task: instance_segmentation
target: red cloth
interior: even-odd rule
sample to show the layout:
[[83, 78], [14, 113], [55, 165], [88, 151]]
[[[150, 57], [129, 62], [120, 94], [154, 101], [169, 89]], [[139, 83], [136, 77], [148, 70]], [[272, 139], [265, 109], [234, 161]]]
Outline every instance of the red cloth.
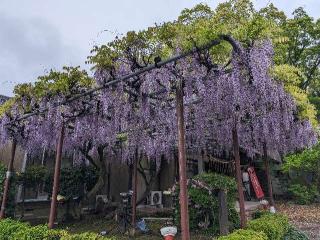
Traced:
[[249, 174], [252, 185], [257, 198], [257, 199], [261, 200], [260, 199], [264, 198], [264, 193], [262, 189], [256, 174], [254, 169], [253, 167], [249, 167], [247, 170]]

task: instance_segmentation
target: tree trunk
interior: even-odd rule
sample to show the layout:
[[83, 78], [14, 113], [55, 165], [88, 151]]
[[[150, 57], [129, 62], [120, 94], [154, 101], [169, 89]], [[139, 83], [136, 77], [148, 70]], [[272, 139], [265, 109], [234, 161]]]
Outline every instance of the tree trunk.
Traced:
[[227, 200], [226, 191], [222, 189], [220, 189], [218, 194], [219, 206], [219, 221], [220, 235], [222, 235], [223, 236], [228, 234], [229, 232], [228, 212]]
[[137, 169], [139, 173], [142, 177], [145, 183], [146, 187], [145, 191], [144, 192], [140, 198], [137, 202], [136, 205], [143, 203], [143, 201], [147, 198], [151, 191], [153, 185], [158, 176], [160, 171], [156, 171], [155, 175], [153, 172], [152, 174], [149, 181], [148, 181], [147, 177], [144, 172], [144, 170], [141, 164], [141, 159], [140, 159], [138, 167], [138, 169]]
[[85, 147], [79, 149], [80, 151], [86, 158], [99, 172], [99, 177], [94, 187], [86, 194], [86, 198], [90, 200], [95, 197], [100, 190], [104, 187], [105, 183], [105, 178], [107, 173], [106, 164], [104, 157], [104, 150], [105, 146], [103, 145], [102, 145], [98, 147], [98, 151], [99, 159], [97, 160], [93, 158], [93, 157], [89, 155], [89, 151], [92, 149], [93, 145], [89, 142]]
[[144, 203], [142, 202], [147, 198], [151, 191], [151, 189], [154, 183], [156, 178], [154, 176], [149, 182], [145, 181], [146, 187], [145, 191], [144, 192], [140, 198], [137, 202], [137, 205], [142, 204], [140, 203]]
[[264, 158], [265, 170], [267, 182], [268, 190], [269, 199], [270, 207], [270, 211], [275, 211], [275, 204], [273, 196], [273, 192], [271, 176], [270, 169], [269, 160], [268, 156], [267, 147], [265, 143], [263, 146]]
[[106, 164], [103, 158], [103, 149], [100, 149], [100, 151], [98, 147], [99, 157], [99, 161], [98, 165], [99, 171], [99, 177], [97, 182], [93, 188], [89, 191], [87, 195], [88, 199], [90, 199], [94, 198], [97, 194], [105, 185], [105, 179], [107, 172]]

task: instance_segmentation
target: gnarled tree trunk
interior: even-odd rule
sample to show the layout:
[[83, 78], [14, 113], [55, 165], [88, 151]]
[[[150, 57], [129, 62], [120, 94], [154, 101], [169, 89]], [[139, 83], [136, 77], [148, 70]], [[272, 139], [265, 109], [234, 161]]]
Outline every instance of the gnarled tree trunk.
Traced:
[[[95, 196], [102, 190], [106, 183], [107, 169], [106, 160], [105, 162], [104, 153], [105, 145], [100, 145], [97, 150], [98, 150], [98, 157], [94, 157], [89, 154], [89, 152], [93, 147], [91, 142], [90, 142], [83, 148], [79, 149], [80, 151], [91, 164], [98, 170], [99, 174], [98, 180], [97, 181], [93, 188], [87, 193], [86, 192], [85, 199], [86, 199], [90, 201], [95, 201]], [[82, 204], [80, 201], [80, 205]]]
[[148, 178], [144, 171], [144, 168], [142, 167], [141, 158], [139, 161], [138, 167], [138, 171], [145, 183], [146, 187], [145, 191], [144, 192], [141, 196], [137, 201], [136, 205], [143, 203], [143, 201], [147, 198], [150, 193], [152, 189], [152, 187], [159, 174], [160, 171], [151, 172], [151, 175], [149, 179]]

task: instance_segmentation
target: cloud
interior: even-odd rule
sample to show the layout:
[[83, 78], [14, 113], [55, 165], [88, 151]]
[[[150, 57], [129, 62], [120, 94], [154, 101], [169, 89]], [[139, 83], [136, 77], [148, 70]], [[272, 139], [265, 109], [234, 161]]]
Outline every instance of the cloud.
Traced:
[[[119, 33], [125, 33], [130, 30], [136, 30], [143, 29], [154, 24], [176, 19], [182, 9], [191, 7], [200, 2], [205, 2], [214, 9], [220, 3], [226, 0], [163, 0], [159, 1], [145, 0], [120, 0], [116, 1], [96, 0], [90, 1], [66, 0], [49, 0], [45, 1], [33, 0], [24, 1], [18, 0], [1, 0], [0, 9], [0, 94], [12, 95], [13, 86], [18, 83], [34, 81], [36, 77], [43, 74], [46, 69], [54, 68], [59, 69], [64, 65], [80, 65], [87, 68], [84, 63], [92, 45], [104, 43], [111, 40]], [[257, 8], [265, 7], [268, 3], [273, 2], [279, 9], [285, 11], [289, 16], [297, 6], [305, 6], [308, 13], [317, 18], [319, 17], [320, 0], [285, 0], [281, 1], [271, 0], [252, 0]]]
[[17, 83], [34, 81], [38, 76], [43, 74], [46, 69], [55, 68], [59, 69], [66, 64], [79, 64], [81, 59], [80, 50], [73, 46], [69, 46], [65, 44], [57, 28], [56, 28], [44, 19], [37, 18], [19, 19], [0, 12], [0, 79], [1, 85], [0, 94], [11, 95], [13, 88]]

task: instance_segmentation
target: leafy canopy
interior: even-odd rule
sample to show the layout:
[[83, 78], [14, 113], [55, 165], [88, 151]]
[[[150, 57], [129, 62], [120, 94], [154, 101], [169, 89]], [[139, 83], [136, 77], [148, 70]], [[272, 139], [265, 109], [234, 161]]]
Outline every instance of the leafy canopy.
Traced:
[[49, 99], [53, 97], [58, 95], [62, 95], [66, 98], [70, 97], [75, 94], [80, 93], [94, 86], [94, 82], [92, 78], [88, 76], [88, 74], [85, 70], [81, 70], [79, 66], [77, 67], [69, 67], [65, 66], [61, 71], [57, 71], [52, 69], [45, 75], [39, 77], [35, 83], [25, 83], [16, 85], [14, 89], [14, 97], [10, 99], [0, 106], [0, 116], [5, 113], [9, 114], [11, 109], [15, 105], [22, 110], [25, 114], [33, 110], [33, 106], [37, 108], [43, 98]]
[[[141, 67], [153, 62], [153, 58], [157, 56], [164, 58], [170, 56], [178, 50], [187, 50], [208, 42], [208, 39], [215, 39], [221, 34], [228, 34], [239, 40], [242, 44], [250, 46], [255, 42], [267, 38], [271, 39], [274, 47], [274, 55], [275, 67], [271, 70], [275, 78], [284, 83], [286, 91], [292, 95], [298, 106], [299, 117], [310, 121], [315, 128], [318, 124], [317, 119], [317, 111], [313, 104], [317, 103], [313, 97], [319, 96], [319, 75], [320, 53], [319, 45], [320, 20], [315, 20], [307, 14], [303, 8], [296, 9], [293, 13], [293, 18], [289, 18], [272, 4], [257, 11], [250, 0], [231, 0], [220, 4], [214, 10], [204, 4], [199, 4], [192, 8], [183, 10], [177, 20], [165, 23], [137, 32], [130, 31], [122, 38], [117, 38], [113, 41], [99, 47], [95, 45], [87, 61], [93, 65], [93, 69], [112, 68], [115, 60], [120, 58], [129, 51], [137, 63]], [[222, 43], [210, 50], [210, 57], [218, 64], [228, 64], [231, 48], [228, 43]], [[317, 109], [320, 109], [320, 105], [316, 104]]]
[[308, 149], [306, 149], [300, 153], [289, 155], [285, 157], [285, 162], [283, 166], [284, 171], [295, 170], [301, 170], [318, 173], [319, 171], [320, 157], [320, 144], [318, 144], [312, 148]]

